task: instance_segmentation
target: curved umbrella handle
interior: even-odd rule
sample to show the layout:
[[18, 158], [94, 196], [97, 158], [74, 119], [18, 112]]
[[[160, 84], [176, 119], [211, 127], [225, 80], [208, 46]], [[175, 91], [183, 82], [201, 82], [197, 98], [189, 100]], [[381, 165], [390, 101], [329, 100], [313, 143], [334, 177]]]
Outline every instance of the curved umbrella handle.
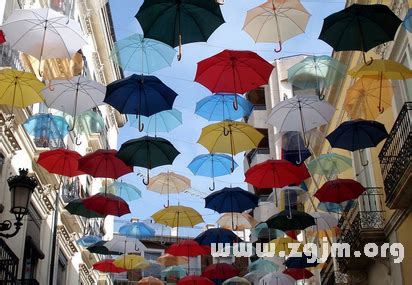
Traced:
[[378, 106], [378, 110], [381, 115], [385, 110], [384, 107]]
[[83, 143], [82, 142], [79, 138], [80, 137], [76, 137], [75, 139], [75, 143], [78, 147], [79, 146]]
[[142, 132], [144, 129], [144, 123], [141, 122], [141, 115], [138, 115], [138, 128], [139, 132]]
[[318, 97], [320, 101], [323, 101], [325, 98], [326, 97], [322, 94], [319, 94]]
[[365, 52], [361, 53], [363, 54], [363, 58], [364, 64], [368, 66], [372, 64], [374, 60], [371, 56], [370, 59], [371, 60], [367, 62], [366, 59]]
[[71, 128], [70, 126], [66, 129], [70, 132], [73, 131], [75, 127], [76, 119], [76, 115], [74, 115], [73, 119], [73, 123]]
[[182, 36], [183, 35], [179, 34], [179, 49], [177, 57], [178, 61], [181, 61], [182, 55]]
[[230, 130], [227, 130], [225, 126], [223, 128], [223, 132], [224, 136], [228, 136], [230, 134]]
[[233, 107], [235, 111], [236, 109], [236, 112], [239, 108], [238, 99], [237, 101], [237, 97], [235, 94], [235, 100], [233, 102]]
[[209, 187], [209, 190], [212, 191], [216, 189], [215, 184], [215, 183], [213, 180], [212, 187]]
[[148, 186], [150, 182], [149, 171], [150, 170], [147, 170], [147, 175], [146, 179], [145, 181], [144, 177], [142, 181], [144, 185]]
[[282, 42], [279, 42], [279, 47], [274, 49], [275, 52], [278, 53], [282, 51]]

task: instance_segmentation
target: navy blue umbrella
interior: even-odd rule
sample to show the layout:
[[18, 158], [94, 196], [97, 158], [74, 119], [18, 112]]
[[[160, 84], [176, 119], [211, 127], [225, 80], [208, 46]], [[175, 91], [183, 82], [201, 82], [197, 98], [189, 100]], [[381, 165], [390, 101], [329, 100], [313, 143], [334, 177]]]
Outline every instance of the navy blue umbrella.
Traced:
[[299, 165], [304, 162], [307, 158], [308, 158], [313, 154], [306, 148], [305, 148], [301, 150], [283, 150], [283, 159], [284, 159], [294, 164], [295, 165]]
[[285, 266], [289, 268], [293, 268], [302, 269], [309, 267], [313, 267], [318, 265], [317, 259], [312, 255], [307, 253], [302, 253], [295, 256], [290, 256], [284, 263]]
[[222, 228], [212, 228], [205, 231], [198, 235], [195, 239], [199, 244], [211, 246], [212, 243], [227, 243], [229, 244], [242, 242], [242, 240], [234, 233], [230, 230]]
[[348, 121], [343, 123], [336, 129], [326, 137], [330, 144], [334, 148], [339, 148], [351, 151], [354, 151], [372, 147], [376, 147], [381, 141], [387, 138], [388, 134], [384, 125], [380, 123], [375, 121], [365, 120], [354, 120], [352, 121]]
[[171, 89], [155, 76], [138, 75], [134, 74], [126, 78], [118, 80], [108, 85], [104, 102], [112, 106], [123, 114], [134, 114], [139, 117], [139, 130], [142, 131], [144, 127], [140, 121], [140, 116], [142, 115], [147, 117], [163, 111], [172, 109], [174, 101], [178, 94]]
[[234, 188], [227, 188], [227, 187], [208, 195], [205, 199], [205, 207], [214, 210], [219, 213], [236, 212], [241, 213], [246, 210], [254, 208], [258, 206], [259, 197], [243, 189], [238, 187]]

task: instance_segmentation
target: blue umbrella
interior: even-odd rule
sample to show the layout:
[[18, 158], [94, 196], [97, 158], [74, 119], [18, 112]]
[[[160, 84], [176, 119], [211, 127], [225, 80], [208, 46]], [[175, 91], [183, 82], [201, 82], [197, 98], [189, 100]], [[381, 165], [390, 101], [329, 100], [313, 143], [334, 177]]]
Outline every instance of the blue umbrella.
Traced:
[[102, 187], [101, 191], [103, 189], [109, 193], [114, 194], [118, 196], [127, 201], [131, 201], [139, 199], [142, 197], [141, 192], [138, 188], [130, 184], [123, 182], [119, 181], [115, 181], [106, 187]]
[[268, 228], [267, 224], [263, 222], [255, 226], [256, 227], [251, 230], [251, 236], [256, 239], [268, 241], [270, 241], [279, 237], [283, 237], [285, 234], [284, 232], [276, 229]]
[[[144, 126], [143, 130], [147, 133], [169, 132], [182, 124], [182, 113], [176, 109], [167, 110], [154, 114], [149, 117], [141, 116], [141, 122]], [[132, 115], [128, 115], [128, 119], [130, 123], [130, 125], [134, 127], [138, 127], [137, 123], [138, 119], [137, 117]]]
[[301, 149], [303, 150], [283, 150], [283, 159], [284, 159], [294, 164], [295, 165], [299, 165], [304, 162], [307, 158], [308, 158], [313, 154], [306, 148]]
[[251, 263], [248, 267], [249, 272], [260, 272], [269, 273], [274, 272], [278, 270], [279, 266], [273, 262], [262, 258], [259, 258], [259, 259]]
[[142, 131], [144, 127], [140, 121], [140, 116], [150, 116], [159, 112], [172, 109], [174, 101], [178, 94], [176, 93], [155, 76], [147, 76], [134, 74], [126, 78], [118, 80], [108, 85], [104, 102], [112, 106], [123, 114], [133, 114], [138, 115], [139, 121], [139, 130]]
[[354, 204], [354, 200], [349, 200], [341, 203], [325, 202], [320, 202], [317, 207], [318, 209], [326, 212], [330, 212], [340, 214], [340, 213], [348, 211]]
[[169, 278], [178, 280], [179, 279], [187, 275], [187, 271], [186, 269], [179, 266], [170, 266], [161, 271], [161, 278]]
[[230, 244], [242, 242], [242, 240], [234, 233], [230, 230], [222, 228], [212, 228], [205, 231], [198, 235], [195, 239], [199, 244], [211, 246], [212, 243], [223, 243]]
[[91, 246], [102, 240], [103, 239], [99, 236], [91, 235], [85, 235], [77, 240], [76, 243], [82, 247], [86, 248]]
[[[315, 258], [310, 254], [304, 253], [302, 253], [294, 257], [293, 255], [288, 258], [284, 263], [285, 266], [289, 268], [293, 268], [302, 269], [309, 267], [313, 267], [318, 265], [317, 259]], [[314, 261], [311, 260], [314, 259]]]
[[219, 213], [237, 212], [240, 213], [258, 206], [259, 197], [252, 193], [248, 191], [238, 187], [233, 188], [229, 188], [225, 187], [223, 189], [210, 194], [205, 198], [205, 207], [213, 210]]
[[39, 113], [32, 116], [26, 120], [23, 124], [23, 126], [29, 135], [34, 136], [35, 139], [43, 141], [46, 143], [51, 140], [61, 140], [68, 134], [69, 130], [69, 126], [64, 117], [52, 115], [52, 114]]
[[403, 25], [408, 32], [412, 32], [412, 8], [411, 8], [408, 10], [403, 22]]
[[[236, 94], [229, 94], [219, 93], [212, 96], [209, 96], [197, 102], [196, 106], [195, 113], [209, 121], [213, 121], [236, 120], [245, 117], [249, 116], [253, 109], [253, 105], [247, 100], [240, 96]], [[237, 100], [238, 104], [238, 108], [234, 110], [233, 106]]]
[[124, 236], [134, 238], [151, 237], [155, 235], [155, 230], [150, 227], [144, 223], [140, 222], [133, 222], [122, 226], [119, 229], [119, 233]]
[[[215, 185], [214, 178], [217, 177], [227, 175], [231, 173], [232, 162], [232, 158], [228, 155], [224, 154], [203, 154], [205, 155], [200, 155], [196, 157], [192, 160], [188, 166], [189, 170], [195, 175], [209, 177], [213, 178], [213, 187], [209, 190], [215, 190]], [[234, 170], [238, 165], [235, 161]]]

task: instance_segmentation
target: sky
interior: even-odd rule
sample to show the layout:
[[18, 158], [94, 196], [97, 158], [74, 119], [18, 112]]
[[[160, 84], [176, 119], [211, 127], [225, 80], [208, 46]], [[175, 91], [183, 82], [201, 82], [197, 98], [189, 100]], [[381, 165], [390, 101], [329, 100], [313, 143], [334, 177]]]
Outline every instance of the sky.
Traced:
[[[172, 166], [157, 167], [151, 171], [151, 176], [166, 171], [172, 171], [190, 178], [192, 182], [191, 194], [171, 195], [171, 205], [179, 204], [195, 208], [203, 217], [206, 223], [214, 224], [220, 215], [204, 207], [204, 196], [211, 193], [208, 189], [211, 184], [211, 179], [198, 176], [193, 176], [187, 166], [195, 156], [207, 153], [206, 149], [197, 143], [202, 128], [214, 122], [209, 122], [194, 113], [196, 102], [207, 96], [213, 95], [208, 89], [193, 81], [196, 71], [196, 63], [225, 49], [254, 51], [267, 60], [272, 61], [276, 59], [297, 54], [320, 55], [324, 54], [331, 55], [331, 48], [325, 43], [317, 39], [325, 17], [344, 8], [345, 1], [331, 0], [302, 0], [302, 4], [311, 14], [305, 34], [300, 35], [283, 43], [283, 50], [279, 54], [272, 51], [277, 45], [270, 43], [255, 43], [249, 35], [242, 30], [247, 11], [265, 2], [261, 0], [226, 0], [225, 4], [221, 6], [223, 16], [226, 23], [221, 26], [212, 34], [207, 43], [195, 43], [183, 45], [183, 56], [180, 62], [175, 60], [170, 68], [166, 68], [153, 73], [167, 85], [179, 94], [174, 103], [174, 107], [183, 113], [183, 124], [169, 133], [162, 133], [157, 135], [171, 141], [181, 153], [175, 160]], [[162, 195], [148, 191], [142, 183], [142, 178], [135, 174], [137, 170], [144, 174], [147, 170], [135, 168], [135, 173], [122, 177], [123, 181], [137, 186], [142, 192], [142, 199], [136, 200], [130, 203], [131, 214], [123, 216], [117, 219], [115, 229], [127, 222], [133, 217], [143, 220], [149, 219], [151, 215], [162, 208], [166, 201], [166, 195]], [[110, 3], [116, 36], [118, 40], [127, 37], [134, 33], [143, 33], [135, 16], [144, 0], [109, 0]], [[244, 152], [236, 155], [236, 161], [239, 165], [232, 175], [216, 177], [216, 189], [233, 186], [247, 189], [244, 179], [243, 160]], [[136, 128], [127, 125], [120, 130], [118, 146], [127, 140], [143, 136]], [[179, 235], [195, 235], [201, 229], [202, 224], [194, 229], [183, 228], [179, 230]]]

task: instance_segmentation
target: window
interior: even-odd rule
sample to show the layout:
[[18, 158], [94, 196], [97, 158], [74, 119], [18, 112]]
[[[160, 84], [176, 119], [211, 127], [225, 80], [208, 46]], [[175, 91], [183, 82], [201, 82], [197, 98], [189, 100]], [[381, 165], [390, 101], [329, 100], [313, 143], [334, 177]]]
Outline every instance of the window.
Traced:
[[66, 273], [67, 269], [66, 264], [67, 266], [67, 260], [64, 256], [62, 252], [59, 253], [59, 258], [57, 272], [56, 284], [59, 285], [65, 285], [66, 283]]
[[263, 87], [259, 88], [258, 88], [251, 91], [246, 94], [246, 99], [250, 101], [254, 106], [255, 104], [255, 109], [262, 110], [266, 110], [265, 90], [264, 89]]

